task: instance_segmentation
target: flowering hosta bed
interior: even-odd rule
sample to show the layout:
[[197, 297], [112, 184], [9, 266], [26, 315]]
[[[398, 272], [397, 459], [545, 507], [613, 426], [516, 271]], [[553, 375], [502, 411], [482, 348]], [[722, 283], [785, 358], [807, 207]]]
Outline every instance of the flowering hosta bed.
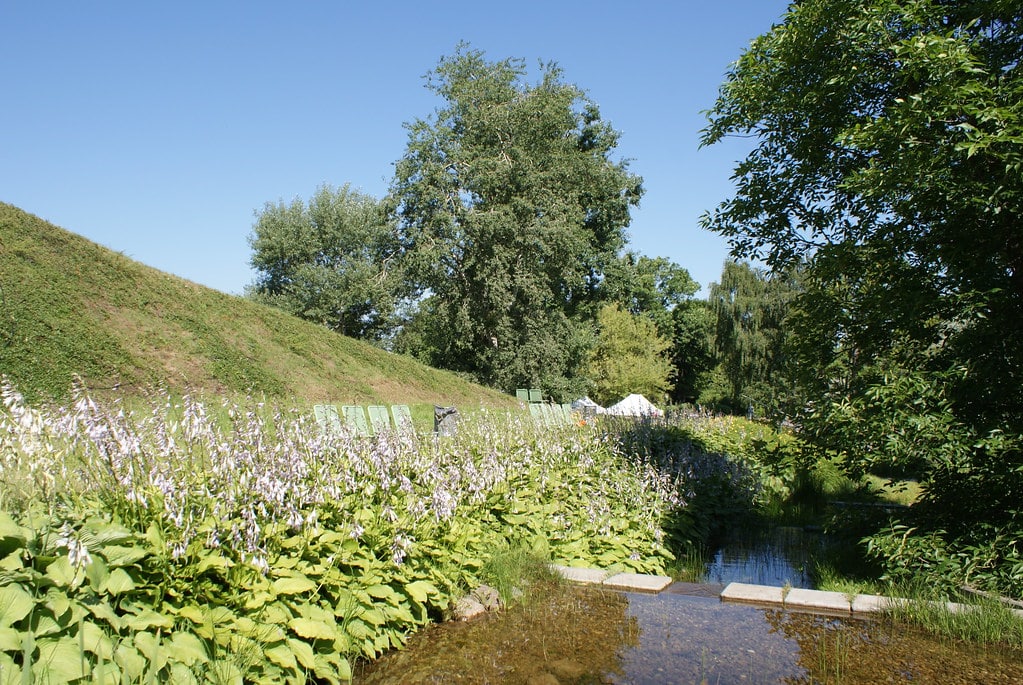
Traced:
[[192, 400], [156, 402], [143, 411], [98, 405], [86, 395], [66, 408], [29, 408], [7, 387], [0, 417], [0, 683], [19, 682], [29, 668], [39, 681], [137, 682], [153, 678], [200, 682], [209, 677], [270, 682], [349, 679], [351, 658], [402, 645], [408, 633], [444, 613], [455, 595], [474, 584], [483, 565], [494, 552], [509, 546], [529, 546], [557, 562], [661, 573], [672, 556], [665, 544], [664, 522], [686, 522], [687, 469], [670, 472], [625, 451], [613, 433], [587, 429], [539, 430], [532, 422], [485, 414], [462, 425], [454, 437], [389, 434], [370, 439], [321, 434], [309, 417], [260, 406], [208, 406]]

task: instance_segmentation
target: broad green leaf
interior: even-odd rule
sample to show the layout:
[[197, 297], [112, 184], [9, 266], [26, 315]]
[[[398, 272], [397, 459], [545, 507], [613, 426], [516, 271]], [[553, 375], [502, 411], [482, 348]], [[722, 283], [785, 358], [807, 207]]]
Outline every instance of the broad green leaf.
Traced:
[[[194, 672], [186, 664], [177, 662], [172, 662], [170, 666], [170, 675], [168, 682], [174, 685], [198, 685], [198, 681]], [[229, 683], [241, 685], [242, 681], [241, 675], [236, 666], [232, 664], [223, 670], [218, 670], [215, 682], [220, 683]], [[229, 676], [229, 679], [223, 676]]]
[[279, 644], [264, 649], [264, 653], [267, 658], [274, 663], [284, 668], [293, 670], [297, 670], [298, 666], [296, 658], [288, 644]]
[[373, 633], [372, 629], [365, 623], [357, 618], [352, 618], [344, 624], [344, 628], [347, 633], [357, 640], [362, 640], [370, 637]]
[[210, 622], [215, 625], [220, 625], [228, 623], [232, 623], [236, 620], [236, 616], [229, 608], [222, 606], [214, 606], [204, 612], [204, 620]]
[[211, 569], [225, 570], [231, 568], [234, 563], [219, 553], [208, 552], [204, 554], [197, 565], [197, 572], [201, 573]]
[[25, 567], [21, 550], [19, 549], [11, 552], [0, 559], [0, 570], [15, 572], [19, 571]]
[[55, 683], [68, 682], [87, 675], [88, 669], [77, 640], [70, 637], [63, 637], [56, 639], [43, 638], [36, 641], [38, 656], [32, 667], [33, 676], [37, 683]]
[[6, 555], [25, 546], [27, 539], [25, 532], [10, 516], [7, 512], [0, 511], [0, 555]]
[[111, 605], [105, 601], [101, 601], [94, 604], [87, 604], [86, 607], [91, 614], [111, 626], [115, 631], [119, 631], [123, 626], [123, 618], [116, 613]]
[[316, 584], [305, 576], [299, 575], [300, 576], [282, 578], [276, 579], [273, 583], [273, 588], [276, 593], [286, 595], [310, 592], [316, 588]]
[[170, 655], [175, 659], [182, 662], [190, 667], [197, 663], [207, 663], [208, 657], [205, 645], [200, 639], [193, 634], [179, 631], [173, 633], [169, 641]]
[[243, 675], [239, 667], [233, 660], [225, 658], [215, 660], [209, 663], [206, 669], [208, 680], [225, 685], [243, 685]]
[[154, 627], [168, 629], [173, 628], [174, 622], [171, 617], [164, 615], [150, 609], [144, 609], [136, 614], [127, 614], [123, 617], [125, 625], [129, 628], [133, 630], [139, 631]]
[[101, 586], [100, 591], [108, 593], [115, 596], [129, 592], [137, 587], [129, 573], [122, 568], [115, 568], [110, 573], [105, 583]]
[[262, 613], [262, 619], [269, 623], [283, 625], [293, 618], [293, 614], [290, 609], [280, 602], [273, 602], [265, 607]]
[[132, 565], [150, 555], [149, 551], [142, 547], [109, 546], [102, 549], [100, 553], [107, 563], [109, 567], [114, 568]]
[[83, 541], [90, 546], [106, 546], [126, 541], [131, 541], [134, 536], [132, 532], [122, 525], [98, 519], [89, 519], [83, 528], [81, 534]]
[[366, 587], [366, 592], [372, 597], [384, 600], [393, 605], [399, 604], [402, 598], [395, 590], [388, 585], [380, 584]]
[[157, 523], [154, 522], [149, 525], [145, 536], [153, 549], [166, 549], [166, 541], [163, 535], [161, 528]]
[[395, 607], [384, 607], [383, 612], [389, 620], [398, 622], [404, 624], [412, 624], [417, 622], [406, 603]]
[[106, 582], [109, 577], [109, 568], [107, 563], [101, 555], [97, 554], [93, 554], [91, 563], [86, 566], [84, 570], [89, 583], [94, 588], [100, 588]]
[[422, 604], [426, 604], [429, 597], [440, 595], [439, 590], [430, 582], [423, 580], [418, 580], [407, 584], [404, 587], [405, 591], [414, 599]]
[[201, 608], [195, 605], [186, 605], [176, 610], [176, 614], [181, 617], [189, 620], [195, 624], [201, 624], [205, 622], [205, 614]]
[[23, 685], [23, 680], [21, 667], [16, 664], [11, 657], [4, 653], [0, 652], [0, 685]]
[[322, 680], [333, 685], [341, 685], [341, 682], [336, 673], [336, 667], [325, 659], [325, 655], [317, 654], [315, 656], [314, 674]]
[[0, 653], [7, 651], [18, 651], [22, 649], [22, 640], [20, 632], [14, 628], [10, 627], [0, 627]]
[[316, 605], [305, 603], [300, 604], [295, 607], [301, 617], [321, 621], [330, 624], [334, 623], [335, 618], [334, 614]]
[[141, 677], [145, 670], [147, 663], [145, 658], [132, 646], [126, 642], [121, 642], [116, 648], [114, 654], [114, 662], [120, 667], [127, 682], [134, 683], [141, 682]]
[[311, 669], [315, 667], [315, 655], [312, 646], [301, 640], [289, 638], [287, 642], [292, 652], [300, 664], [307, 669]]
[[101, 627], [90, 621], [82, 621], [79, 633], [79, 641], [84, 650], [93, 654], [103, 660], [109, 660], [113, 657], [114, 649], [114, 645], [110, 637]]
[[168, 649], [159, 636], [146, 632], [137, 632], [134, 637], [134, 644], [141, 654], [145, 657], [148, 662], [148, 668], [154, 672], [158, 672], [166, 665], [168, 657]]
[[324, 622], [306, 618], [294, 618], [287, 624], [295, 633], [301, 637], [315, 639], [325, 639], [332, 640], [337, 637], [337, 632], [335, 627]]
[[32, 618], [32, 631], [36, 637], [44, 636], [57, 635], [65, 631], [65, 627], [56, 621], [52, 616], [48, 610], [42, 610], [37, 606], [36, 610]]
[[69, 588], [76, 585], [80, 582], [79, 575], [70, 563], [69, 559], [66, 555], [58, 557], [46, 567], [46, 576], [52, 580], [57, 587], [65, 588]]
[[119, 685], [122, 681], [122, 672], [115, 662], [111, 661], [103, 661], [92, 666], [90, 676], [89, 685]]
[[0, 586], [0, 627], [10, 626], [26, 617], [32, 610], [35, 604], [33, 597], [19, 585], [12, 584], [10, 585]]
[[[374, 608], [363, 611], [358, 617], [376, 626], [384, 625], [388, 620], [385, 615], [381, 610]], [[389, 610], [395, 607], [387, 607]]]
[[274, 595], [268, 592], [260, 590], [260, 591], [251, 592], [247, 597], [245, 603], [245, 608], [249, 610], [257, 610], [273, 600], [274, 599]]

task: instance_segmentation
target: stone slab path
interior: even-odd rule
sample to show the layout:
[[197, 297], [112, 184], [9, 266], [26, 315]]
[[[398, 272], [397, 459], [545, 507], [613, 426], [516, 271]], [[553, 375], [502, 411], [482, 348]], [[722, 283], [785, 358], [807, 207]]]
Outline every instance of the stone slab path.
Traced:
[[[718, 595], [722, 601], [782, 607], [788, 609], [847, 616], [867, 615], [881, 611], [907, 601], [903, 599], [861, 594], [852, 595], [839, 592], [779, 587], [733, 582], [723, 588]], [[677, 591], [681, 594], [692, 594], [689, 583], [673, 583], [671, 577], [630, 573], [615, 573], [598, 569], [552, 565], [554, 569], [570, 582], [599, 585], [620, 590], [656, 594], [674, 587], [687, 586]], [[968, 609], [969, 605], [948, 603], [950, 611], [960, 611]], [[1013, 609], [1015, 613], [1023, 617], [1023, 610]]]

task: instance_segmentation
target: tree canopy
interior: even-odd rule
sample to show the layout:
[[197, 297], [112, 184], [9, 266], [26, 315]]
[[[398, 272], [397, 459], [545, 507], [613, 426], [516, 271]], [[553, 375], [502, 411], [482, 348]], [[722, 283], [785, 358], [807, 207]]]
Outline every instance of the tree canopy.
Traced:
[[396, 307], [406, 289], [395, 259], [400, 245], [393, 224], [387, 220], [381, 202], [346, 185], [340, 188], [322, 186], [307, 203], [297, 198], [290, 203], [267, 203], [257, 217], [250, 241], [253, 251], [251, 263], [258, 273], [251, 291], [253, 297], [352, 337], [378, 339], [390, 332]]
[[404, 265], [422, 292], [430, 294], [432, 324], [418, 326], [443, 337], [429, 341], [430, 363], [467, 374], [478, 381], [510, 391], [516, 387], [542, 387], [552, 395], [582, 391], [584, 382], [579, 372], [592, 337], [584, 315], [598, 288], [604, 268], [623, 248], [631, 210], [642, 194], [641, 179], [628, 171], [626, 162], [611, 158], [620, 138], [580, 89], [563, 81], [562, 71], [554, 64], [542, 65], [539, 82], [528, 84], [522, 60], [488, 61], [482, 53], [463, 44], [428, 76], [428, 86], [444, 103], [431, 117], [406, 124], [409, 134], [406, 152], [398, 162], [388, 201], [400, 223]]
[[671, 339], [660, 335], [653, 321], [645, 315], [630, 313], [616, 303], [602, 306], [598, 315], [598, 340], [589, 355], [587, 368], [588, 374], [592, 380], [591, 395], [600, 404], [610, 404], [632, 393], [640, 393], [659, 402], [671, 388], [672, 363], [667, 353], [671, 346]]
[[728, 75], [702, 139], [708, 145], [734, 134], [755, 138], [757, 147], [735, 168], [736, 194], [703, 220], [706, 226], [729, 238], [735, 255], [783, 269], [804, 261], [804, 294], [798, 299], [790, 325], [805, 398], [799, 420], [806, 436], [860, 468], [918, 463], [928, 480], [927, 501], [933, 505], [928, 525], [969, 537], [985, 525], [1021, 528], [1023, 362], [1023, 84], [1020, 72], [1023, 3], [1004, 0], [803, 0], [792, 5], [783, 23], [753, 42]]

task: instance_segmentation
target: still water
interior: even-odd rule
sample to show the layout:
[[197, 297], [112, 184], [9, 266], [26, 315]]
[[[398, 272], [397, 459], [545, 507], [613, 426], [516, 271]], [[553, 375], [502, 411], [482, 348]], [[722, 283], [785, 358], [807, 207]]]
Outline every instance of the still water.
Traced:
[[755, 541], [747, 540], [719, 551], [708, 561], [706, 583], [676, 583], [658, 595], [619, 592], [567, 585], [551, 586], [529, 604], [470, 621], [441, 624], [411, 638], [408, 648], [356, 669], [354, 684], [433, 683], [512, 684], [547, 685], [574, 683], [637, 685], [783, 683], [1023, 683], [1023, 653], [954, 643], [880, 620], [868, 621], [843, 619], [721, 602], [716, 596], [723, 584], [734, 581], [810, 587], [806, 566], [818, 539], [784, 530]]
[[742, 535], [735, 535], [722, 546], [714, 551], [705, 565], [704, 582], [722, 585], [737, 582], [777, 586], [789, 585], [796, 588], [814, 589], [811, 571], [814, 557], [821, 551], [826, 542], [820, 533], [797, 527], [778, 527], [768, 530], [755, 530]]

